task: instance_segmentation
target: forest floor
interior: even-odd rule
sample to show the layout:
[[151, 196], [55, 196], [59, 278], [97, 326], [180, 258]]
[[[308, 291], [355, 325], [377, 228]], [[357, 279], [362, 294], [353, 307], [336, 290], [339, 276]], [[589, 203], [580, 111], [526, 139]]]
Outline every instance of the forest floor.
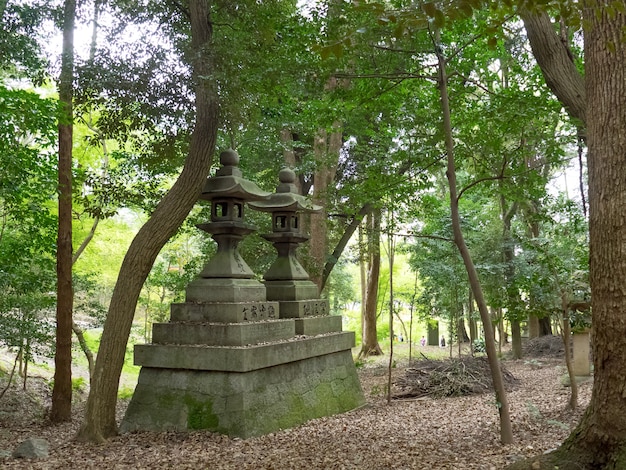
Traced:
[[[50, 402], [50, 390], [44, 378], [29, 378], [27, 391], [14, 384], [0, 400], [0, 468], [5, 469], [255, 469], [429, 469], [498, 470], [519, 459], [540, 454], [557, 447], [578, 422], [591, 394], [592, 380], [585, 380], [579, 386], [579, 408], [574, 412], [567, 409], [570, 389], [562, 384], [566, 372], [563, 359], [550, 354], [524, 360], [504, 360], [503, 365], [518, 381], [508, 394], [515, 444], [501, 445], [499, 437], [499, 417], [492, 393], [452, 398], [432, 398], [394, 399], [388, 405], [386, 393], [388, 356], [366, 361], [358, 370], [367, 404], [361, 408], [341, 415], [312, 420], [300, 426], [263, 436], [244, 440], [207, 432], [133, 433], [119, 436], [101, 444], [80, 443], [74, 439], [84, 407], [85, 394], [77, 395], [74, 401], [76, 419], [70, 423], [54, 426], [46, 422], [45, 415]], [[45, 438], [51, 445], [48, 459], [35, 460], [13, 459], [9, 454], [20, 442], [31, 437]], [[394, 381], [405, 374], [407, 361], [400, 358], [391, 372]], [[435, 347], [417, 348], [430, 357], [442, 351]], [[118, 413], [121, 417], [128, 402], [120, 401]], [[7, 384], [0, 379], [0, 391]]]

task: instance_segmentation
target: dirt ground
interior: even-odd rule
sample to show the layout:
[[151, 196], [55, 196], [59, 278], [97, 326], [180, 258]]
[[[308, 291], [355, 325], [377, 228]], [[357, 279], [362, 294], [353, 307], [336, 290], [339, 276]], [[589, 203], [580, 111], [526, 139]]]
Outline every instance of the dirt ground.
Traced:
[[[30, 379], [26, 393], [14, 384], [0, 401], [0, 455], [8, 455], [23, 439], [41, 436], [50, 442], [50, 456], [44, 460], [28, 460], [0, 457], [0, 468], [5, 469], [256, 469], [474, 469], [497, 470], [518, 459], [542, 453], [557, 447], [577, 423], [590, 397], [592, 385], [591, 379], [579, 385], [579, 409], [575, 412], [566, 410], [570, 389], [562, 385], [565, 368], [562, 359], [550, 356], [517, 361], [503, 361], [504, 366], [519, 380], [509, 396], [515, 443], [503, 446], [499, 441], [499, 420], [493, 393], [458, 398], [393, 400], [386, 404], [387, 359], [369, 362], [358, 369], [367, 403], [365, 407], [341, 415], [313, 420], [295, 428], [245, 440], [204, 432], [178, 433], [133, 433], [120, 436], [100, 445], [75, 442], [74, 438], [82, 413], [85, 395], [78, 395], [75, 400], [75, 422], [53, 427], [46, 422], [45, 415], [50, 399], [48, 387], [43, 379]], [[393, 371], [394, 378], [403, 375], [407, 363], [399, 361]], [[121, 402], [118, 410], [121, 417], [126, 403]]]

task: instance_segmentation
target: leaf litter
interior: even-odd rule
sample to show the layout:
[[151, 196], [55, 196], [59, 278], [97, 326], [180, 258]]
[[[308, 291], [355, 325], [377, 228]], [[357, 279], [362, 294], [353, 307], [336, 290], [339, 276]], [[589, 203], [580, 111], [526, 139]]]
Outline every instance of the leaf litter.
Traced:
[[[50, 442], [50, 457], [43, 460], [23, 460], [0, 456], [0, 468], [7, 469], [235, 469], [360, 469], [371, 470], [388, 469], [499, 470], [516, 460], [545, 452], [558, 446], [578, 422], [589, 400], [592, 385], [589, 380], [579, 386], [579, 407], [574, 413], [566, 409], [570, 391], [560, 383], [565, 370], [562, 360], [548, 358], [544, 360], [504, 361], [507, 370], [517, 380], [509, 395], [515, 444], [503, 445], [499, 442], [499, 420], [494, 395], [490, 392], [474, 395], [434, 398], [428, 394], [415, 395], [416, 399], [394, 400], [387, 405], [387, 368], [381, 364], [358, 369], [367, 405], [340, 415], [312, 420], [297, 427], [245, 440], [202, 431], [157, 433], [147, 432], [124, 434], [101, 444], [82, 443], [74, 440], [84, 409], [85, 395], [76, 397], [74, 406], [76, 419], [70, 423], [52, 426], [41, 417], [49, 403], [49, 392], [38, 386], [25, 392], [14, 385], [0, 402], [0, 455], [6, 455], [28, 437], [42, 437]], [[416, 364], [399, 364], [393, 370], [392, 395], [401, 395], [408, 377], [418, 376]], [[429, 363], [431, 377], [434, 372], [454, 375], [460, 366], [450, 364], [442, 370]], [[119, 402], [118, 417], [122, 418], [127, 402]], [[486, 380], [480, 379], [481, 389]]]

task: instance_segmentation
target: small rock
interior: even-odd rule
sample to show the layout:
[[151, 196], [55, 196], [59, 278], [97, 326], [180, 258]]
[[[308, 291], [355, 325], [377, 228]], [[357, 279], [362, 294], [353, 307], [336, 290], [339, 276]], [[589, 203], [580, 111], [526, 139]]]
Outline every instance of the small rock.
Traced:
[[39, 458], [44, 459], [48, 457], [48, 453], [49, 443], [45, 439], [39, 438], [29, 438], [21, 443], [13, 452], [12, 456], [15, 458]]
[[8, 458], [12, 456], [12, 455], [11, 451], [4, 449], [0, 449], [0, 459], [4, 458]]
[[537, 460], [532, 463], [531, 468], [533, 470], [540, 470], [541, 468], [541, 462], [538, 460]]

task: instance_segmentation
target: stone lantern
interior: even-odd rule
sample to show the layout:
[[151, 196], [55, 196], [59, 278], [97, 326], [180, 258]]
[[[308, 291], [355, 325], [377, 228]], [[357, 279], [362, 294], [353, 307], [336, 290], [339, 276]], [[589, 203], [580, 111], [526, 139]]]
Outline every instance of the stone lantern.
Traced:
[[[321, 207], [314, 205], [305, 197], [299, 194], [295, 185], [296, 177], [294, 171], [288, 168], [283, 168], [279, 174], [279, 183], [275, 193], [266, 199], [249, 203], [250, 207], [256, 210], [272, 213], [272, 233], [262, 236], [273, 244], [278, 255], [275, 261], [264, 275], [267, 299], [280, 302], [280, 312], [281, 318], [296, 318], [329, 315], [328, 300], [319, 298], [319, 291], [317, 285], [311, 281], [308, 274], [297, 260], [296, 253], [298, 246], [310, 238], [303, 233], [300, 217], [303, 213], [320, 211]], [[298, 322], [297, 329], [301, 329]]]
[[[241, 170], [238, 168], [239, 156], [234, 150], [226, 150], [220, 154], [221, 167], [216, 173], [214, 177], [208, 178], [199, 198], [211, 202], [211, 210], [210, 223], [199, 224], [198, 228], [211, 234], [218, 245], [217, 251], [204, 268], [197, 279], [187, 287], [187, 301], [225, 300], [246, 301], [265, 300], [265, 293], [262, 284], [253, 279], [254, 273], [240, 255], [237, 248], [241, 240], [257, 228], [244, 221], [245, 206], [248, 202], [266, 199], [271, 194], [263, 191], [254, 183], [243, 178]], [[223, 299], [219, 298], [224, 288], [233, 294], [235, 298]], [[238, 293], [244, 294], [237, 298]]]
[[[271, 196], [243, 178], [237, 166], [240, 157], [229, 149], [220, 156], [222, 167], [206, 182], [201, 198], [211, 202], [210, 222], [198, 226], [216, 239], [219, 248], [198, 278], [188, 285], [185, 303], [172, 303], [169, 323], [154, 323], [151, 343], [135, 345], [134, 364], [142, 366], [136, 388], [120, 427], [121, 432], [143, 431], [179, 431], [203, 429], [244, 438], [265, 434], [298, 425], [308, 420], [343, 412], [362, 406], [365, 402], [351, 352], [355, 343], [353, 331], [342, 331], [341, 316], [328, 314], [328, 301], [317, 298], [317, 286], [311, 281], [295, 258], [295, 248], [308, 238], [300, 233], [299, 213], [316, 209], [295, 192], [295, 176], [291, 170], [282, 170], [278, 193]], [[265, 284], [253, 278], [253, 273], [237, 252], [237, 244], [255, 228], [243, 222], [246, 202], [272, 213], [274, 229], [266, 238], [275, 244], [279, 257], [266, 275]], [[266, 288], [276, 300], [266, 299]]]
[[318, 294], [317, 286], [309, 280], [309, 276], [297, 259], [296, 252], [299, 245], [310, 238], [302, 233], [300, 217], [302, 213], [320, 211], [321, 207], [313, 205], [308, 199], [297, 192], [295, 172], [291, 169], [285, 168], [279, 172], [279, 183], [275, 193], [263, 200], [250, 203], [252, 209], [272, 213], [272, 233], [262, 236], [273, 244], [278, 254], [274, 262], [263, 276], [267, 290], [268, 300], [299, 300], [316, 298]]

